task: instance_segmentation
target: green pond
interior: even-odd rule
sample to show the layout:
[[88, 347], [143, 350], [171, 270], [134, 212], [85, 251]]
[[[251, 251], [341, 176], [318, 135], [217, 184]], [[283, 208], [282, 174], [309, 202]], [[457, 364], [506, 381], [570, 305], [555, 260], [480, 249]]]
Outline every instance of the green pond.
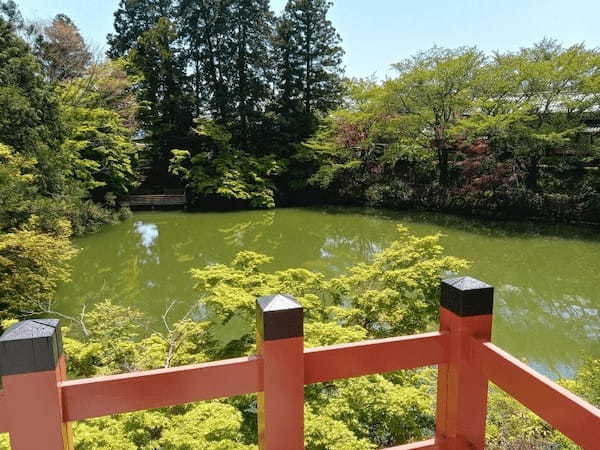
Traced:
[[72, 281], [58, 289], [57, 311], [77, 316], [83, 306], [108, 298], [123, 305], [133, 306], [148, 313], [159, 327], [166, 306], [175, 301], [179, 302], [169, 315], [174, 320], [198, 299], [188, 270], [209, 264], [229, 262], [238, 251], [245, 249], [257, 251], [275, 257], [268, 270], [302, 267], [332, 275], [342, 272], [347, 266], [369, 259], [397, 237], [396, 224], [403, 223], [416, 235], [443, 232], [442, 242], [448, 254], [468, 259], [473, 264], [463, 275], [470, 275], [496, 286], [493, 342], [550, 376], [570, 376], [587, 356], [600, 357], [600, 233], [568, 227], [544, 227], [528, 224], [506, 224], [483, 222], [445, 215], [331, 207], [314, 209], [286, 209], [221, 213], [137, 212], [126, 222], [106, 228], [103, 232], [75, 240], [81, 250], [75, 259]]

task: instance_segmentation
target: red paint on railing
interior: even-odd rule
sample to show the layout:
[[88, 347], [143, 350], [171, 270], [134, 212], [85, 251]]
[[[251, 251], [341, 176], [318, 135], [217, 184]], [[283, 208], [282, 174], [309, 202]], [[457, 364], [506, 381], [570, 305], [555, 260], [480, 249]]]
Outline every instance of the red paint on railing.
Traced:
[[303, 355], [304, 341], [303, 337], [289, 338], [260, 342], [259, 351], [263, 358], [264, 391], [258, 394], [258, 420], [259, 448], [266, 450], [302, 450], [304, 441], [304, 410]]
[[449, 335], [444, 332], [435, 332], [417, 335], [367, 341], [308, 349], [304, 352], [304, 364], [305, 368], [304, 383], [310, 384], [388, 372], [419, 367], [436, 365], [447, 361], [449, 350]]
[[471, 340], [471, 349], [473, 358], [487, 377], [491, 381], [583, 448], [588, 449], [600, 449], [600, 410], [532, 369], [509, 354], [490, 343]]
[[440, 439], [448, 439], [448, 449], [463, 448], [460, 442], [464, 441], [472, 445], [476, 448], [483, 448], [485, 444], [485, 427], [487, 411], [487, 401], [488, 383], [483, 373], [475, 368], [469, 350], [467, 339], [473, 336], [489, 340], [491, 336], [492, 322], [492, 315], [482, 315], [461, 317], [442, 307], [440, 313], [440, 329], [450, 333], [450, 348], [449, 363], [439, 365], [438, 373], [436, 436]]
[[70, 423], [64, 423], [60, 395], [59, 382], [66, 378], [66, 367], [63, 355], [60, 360], [55, 370], [8, 376], [3, 377], [3, 383], [6, 390], [6, 395], [4, 405], [8, 411], [7, 423], [9, 427], [11, 448], [18, 450], [50, 449], [55, 450], [73, 450], [73, 440]]
[[0, 433], [7, 433], [9, 430], [8, 420], [9, 414], [8, 406], [6, 398], [6, 391], [2, 390], [0, 393]]
[[399, 446], [391, 447], [383, 450], [436, 450], [440, 449], [440, 445], [436, 441], [435, 439], [430, 439], [430, 440], [413, 443], [408, 444]]
[[73, 421], [119, 413], [156, 408], [257, 392], [262, 390], [262, 379], [260, 375], [261, 360], [255, 357], [247, 357], [202, 364], [172, 368], [70, 381], [61, 383], [64, 412], [64, 421]]

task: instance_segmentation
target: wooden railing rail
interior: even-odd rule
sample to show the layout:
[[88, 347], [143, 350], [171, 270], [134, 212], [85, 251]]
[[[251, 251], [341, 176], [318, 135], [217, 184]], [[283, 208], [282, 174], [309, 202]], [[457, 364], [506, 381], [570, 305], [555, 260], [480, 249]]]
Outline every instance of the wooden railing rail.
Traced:
[[5, 433], [9, 432], [8, 419], [9, 410], [8, 410], [5, 393], [2, 391], [0, 391], [0, 433]]
[[262, 390], [262, 381], [260, 377], [262, 361], [254, 356], [195, 365], [110, 376], [104, 376], [58, 383], [62, 392], [63, 410], [63, 421], [68, 422], [121, 413], [172, 406], [181, 404], [254, 393]]
[[600, 449], [600, 411], [490, 343], [492, 321], [493, 287], [468, 277], [443, 281], [442, 289], [439, 332], [306, 349], [303, 336], [303, 309], [291, 296], [279, 295], [257, 299], [257, 356], [172, 368], [78, 380], [66, 380], [65, 360], [58, 321], [46, 319], [25, 321], [13, 326], [0, 337], [0, 373], [5, 388], [0, 393], [0, 432], [10, 432], [12, 450], [73, 450], [70, 422], [108, 415], [253, 393], [258, 393], [259, 446], [263, 450], [298, 450], [304, 448], [303, 419], [304, 385], [426, 366], [438, 365], [436, 434], [434, 439], [392, 448], [397, 450], [436, 449], [443, 450], [484, 449], [488, 380], [493, 382], [585, 449]]
[[600, 448], [600, 411], [593, 406], [552, 381], [489, 342], [472, 341], [473, 358], [489, 380], [491, 381], [555, 428], [584, 448]]

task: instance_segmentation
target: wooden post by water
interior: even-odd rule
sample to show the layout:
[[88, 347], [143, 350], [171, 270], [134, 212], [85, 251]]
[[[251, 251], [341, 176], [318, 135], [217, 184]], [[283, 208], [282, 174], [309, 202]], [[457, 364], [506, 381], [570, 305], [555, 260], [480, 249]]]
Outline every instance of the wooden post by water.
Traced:
[[445, 443], [445, 449], [452, 450], [483, 449], [485, 445], [485, 430], [487, 411], [488, 380], [472, 359], [473, 355], [469, 354], [469, 338], [474, 337], [486, 340], [491, 340], [493, 300], [493, 287], [470, 277], [463, 277], [443, 281], [441, 293], [440, 330], [450, 332], [450, 363], [439, 365], [437, 404], [436, 441]]
[[73, 442], [70, 425], [63, 423], [61, 394], [58, 383], [66, 379], [66, 372], [59, 321], [48, 319], [38, 319], [21, 322], [8, 329], [0, 338], [0, 372], [5, 392], [3, 406], [9, 411], [7, 418], [12, 450], [73, 450]]
[[303, 308], [294, 298], [284, 295], [276, 295], [257, 299], [257, 351], [263, 362], [263, 389], [258, 395], [258, 417], [259, 449], [264, 450], [300, 450], [304, 448], [304, 365]]

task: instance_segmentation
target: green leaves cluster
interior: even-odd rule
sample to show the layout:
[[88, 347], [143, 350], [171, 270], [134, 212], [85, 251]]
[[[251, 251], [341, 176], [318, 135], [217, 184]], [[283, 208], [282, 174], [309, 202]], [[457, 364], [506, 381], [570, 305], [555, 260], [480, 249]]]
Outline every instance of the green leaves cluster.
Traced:
[[50, 310], [58, 283], [69, 280], [69, 269], [68, 262], [74, 256], [75, 252], [69, 240], [71, 232], [69, 222], [63, 221], [58, 224], [60, 228], [54, 234], [40, 233], [34, 215], [29, 223], [9, 232], [0, 234], [0, 320], [19, 316], [23, 314], [34, 314]]
[[192, 156], [188, 150], [173, 150], [169, 170], [185, 182], [191, 205], [203, 206], [212, 203], [222, 206], [249, 206], [255, 208], [275, 208], [275, 186], [271, 178], [281, 170], [272, 156], [255, 157], [232, 147], [230, 143], [231, 135], [218, 125], [206, 120], [197, 120], [196, 132], [204, 141], [200, 152]]
[[128, 193], [135, 185], [136, 177], [134, 170], [138, 150], [117, 112], [101, 108], [86, 108], [70, 106], [65, 104], [62, 111], [63, 117], [69, 132], [69, 137], [63, 142], [63, 149], [70, 157], [74, 178], [82, 184], [82, 188], [91, 193], [96, 198], [102, 200], [109, 193], [117, 197], [121, 197]]
[[[445, 272], [458, 272], [467, 266], [463, 260], [442, 255], [442, 248], [439, 244], [439, 235], [418, 238], [410, 235], [405, 227], [399, 227], [399, 239], [368, 262], [349, 268], [346, 275], [328, 280], [321, 274], [302, 269], [291, 269], [269, 273], [262, 272], [259, 267], [270, 261], [269, 257], [251, 252], [242, 252], [228, 265], [215, 265], [191, 271], [197, 288], [202, 294], [202, 301], [225, 323], [234, 317], [252, 325], [256, 297], [279, 292], [292, 294], [305, 306], [308, 323], [315, 321], [330, 329], [328, 335], [346, 334], [350, 330], [363, 331], [366, 336], [377, 337], [393, 336], [412, 333], [425, 327], [436, 318], [439, 277]], [[254, 329], [249, 329], [245, 339], [252, 339]], [[340, 329], [335, 331], [331, 323], [337, 324]], [[310, 332], [306, 342], [311, 343]]]

